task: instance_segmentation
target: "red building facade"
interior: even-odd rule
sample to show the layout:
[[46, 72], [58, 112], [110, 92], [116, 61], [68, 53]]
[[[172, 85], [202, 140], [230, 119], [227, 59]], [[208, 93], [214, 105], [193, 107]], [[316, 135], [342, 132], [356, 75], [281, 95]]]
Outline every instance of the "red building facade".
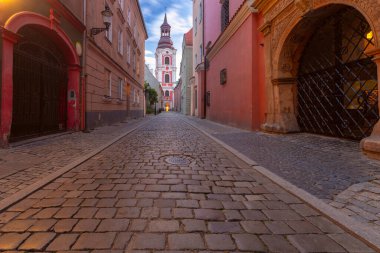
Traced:
[[15, 0], [0, 3], [0, 27], [1, 85], [0, 146], [6, 146], [9, 142], [55, 132], [70, 130], [79, 130], [80, 126], [81, 107], [80, 103], [81, 69], [81, 54], [84, 26], [82, 22], [83, 16], [83, 4], [78, 1], [66, 1], [65, 4], [55, 0], [41, 1], [38, 5], [33, 1], [25, 1]]
[[258, 30], [263, 21], [261, 15], [253, 10], [247, 1], [209, 0], [211, 1], [203, 1], [204, 11], [203, 17], [204, 21], [203, 26], [204, 33], [203, 40], [204, 50], [206, 55], [205, 64], [198, 66], [196, 72], [198, 83], [199, 116], [221, 123], [245, 129], [254, 130], [259, 129], [265, 118], [264, 61], [263, 37]]

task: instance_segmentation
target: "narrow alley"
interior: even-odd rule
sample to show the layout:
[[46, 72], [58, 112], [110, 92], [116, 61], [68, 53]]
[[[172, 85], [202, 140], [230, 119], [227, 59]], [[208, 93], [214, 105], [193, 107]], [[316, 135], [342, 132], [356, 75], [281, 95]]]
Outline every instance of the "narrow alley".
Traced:
[[3, 211], [1, 215], [0, 250], [57, 252], [242, 252], [376, 252], [299, 199], [274, 183], [186, 122], [182, 116], [169, 113], [153, 118], [140, 126], [131, 135], [127, 135], [111, 146]]

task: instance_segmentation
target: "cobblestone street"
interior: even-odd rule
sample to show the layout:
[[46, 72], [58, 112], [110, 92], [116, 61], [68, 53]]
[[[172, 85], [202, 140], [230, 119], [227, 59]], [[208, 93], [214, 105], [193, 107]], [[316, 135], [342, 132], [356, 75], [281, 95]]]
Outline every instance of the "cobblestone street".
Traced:
[[165, 114], [155, 118], [107, 149], [2, 212], [0, 219], [0, 249], [21, 252], [37, 251], [43, 252], [185, 252], [370, 252], [374, 251], [301, 201], [243, 162], [184, 121], [182, 117], [174, 114]]
[[215, 123], [210, 121], [193, 118], [188, 118], [194, 124], [251, 159], [300, 188], [323, 200], [330, 205], [357, 220], [371, 226], [376, 230], [380, 232], [380, 208], [379, 204], [380, 196], [380, 163], [367, 157], [361, 153], [358, 142], [303, 133], [283, 135], [260, 132], [251, 132]]
[[74, 160], [90, 152], [99, 146], [107, 142], [138, 125], [139, 120], [132, 120], [127, 123], [121, 123], [96, 129], [90, 133], [74, 132], [55, 137], [48, 138], [38, 141], [8, 149], [0, 149], [0, 200], [6, 198], [65, 166]]

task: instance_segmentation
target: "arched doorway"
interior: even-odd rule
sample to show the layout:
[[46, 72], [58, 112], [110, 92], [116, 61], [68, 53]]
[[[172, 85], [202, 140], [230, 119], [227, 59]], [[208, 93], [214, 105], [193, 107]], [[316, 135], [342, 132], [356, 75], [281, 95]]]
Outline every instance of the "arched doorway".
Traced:
[[312, 35], [307, 42], [300, 58], [297, 79], [297, 120], [301, 131], [333, 136], [360, 140], [370, 135], [374, 126], [379, 119], [378, 104], [377, 75], [377, 66], [365, 52], [374, 47], [374, 36], [370, 26], [363, 16], [356, 9], [346, 6], [331, 6], [318, 11], [314, 16], [306, 17], [306, 19], [318, 18], [318, 12], [328, 11], [331, 15], [320, 20]]
[[[74, 130], [79, 130], [80, 124], [80, 108], [79, 93], [80, 73], [81, 69], [79, 57], [72, 41], [58, 23], [52, 25], [55, 18], [52, 12], [49, 18], [34, 12], [23, 11], [13, 15], [5, 22], [5, 26], [0, 29], [2, 36], [2, 67], [1, 77], [2, 79], [0, 97], [1, 104], [0, 139], [0, 146], [7, 146], [10, 139], [26, 138], [30, 136], [67, 129]], [[29, 131], [20, 130], [25, 122], [17, 118], [20, 111], [24, 110], [24, 116], [27, 108], [17, 108], [18, 112], [13, 112], [14, 106], [22, 107], [26, 107], [28, 103], [20, 104], [15, 101], [13, 96], [14, 92], [14, 82], [19, 76], [14, 68], [14, 64], [17, 64], [21, 70], [26, 63], [22, 63], [24, 57], [27, 52], [32, 56], [40, 60], [44, 58], [45, 62], [53, 63], [54, 69], [58, 75], [52, 79], [44, 81], [55, 85], [43, 85], [45, 91], [40, 93], [35, 98], [30, 98], [29, 104], [38, 108], [36, 101], [43, 99], [51, 106], [42, 108], [43, 115], [49, 115], [54, 123], [43, 122], [47, 118], [38, 119], [38, 125], [43, 125], [42, 130], [37, 130], [37, 126], [30, 124], [34, 130], [29, 132]], [[32, 28], [43, 35], [45, 42], [37, 46], [40, 53], [34, 52], [25, 43], [24, 48], [18, 45], [31, 39], [36, 45], [37, 35], [29, 35], [30, 38], [22, 38], [19, 33], [26, 33], [23, 28], [27, 29]], [[42, 78], [41, 72], [37, 73], [29, 73], [31, 78]], [[17, 88], [18, 94], [14, 94], [21, 98], [26, 95], [19, 92], [21, 88]], [[65, 88], [68, 92], [64, 95], [59, 92], [64, 90], [60, 88]], [[63, 78], [66, 80], [65, 87], [61, 86]], [[43, 50], [45, 44], [49, 44], [48, 49]], [[47, 98], [41, 98], [42, 94], [48, 94]], [[61, 101], [66, 95], [67, 97], [66, 102]], [[66, 115], [59, 114], [66, 109]], [[27, 69], [19, 73], [27, 73]], [[22, 81], [16, 80], [22, 86]], [[37, 86], [32, 86], [37, 92]], [[14, 125], [13, 123], [13, 117], [16, 117]], [[66, 70], [66, 76], [62, 71]], [[10, 130], [13, 126], [16, 130]], [[57, 112], [59, 107], [57, 115], [52, 114]], [[65, 122], [63, 117], [66, 117]]]
[[10, 141], [16, 141], [22, 139], [66, 130], [67, 112], [67, 91], [68, 71], [64, 56], [54, 42], [50, 40], [48, 35], [49, 31], [33, 26], [29, 25], [21, 28], [18, 32], [23, 38], [14, 46], [13, 79], [13, 100], [12, 123]]

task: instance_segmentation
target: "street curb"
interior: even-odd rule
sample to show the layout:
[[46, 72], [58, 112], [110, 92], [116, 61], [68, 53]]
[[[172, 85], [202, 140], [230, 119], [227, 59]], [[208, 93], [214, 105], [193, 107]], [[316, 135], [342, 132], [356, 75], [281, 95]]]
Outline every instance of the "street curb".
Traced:
[[18, 192], [12, 195], [11, 196], [0, 201], [0, 212], [23, 199], [29, 195], [43, 187], [59, 177], [65, 173], [69, 171], [88, 160], [99, 153], [106, 149], [118, 141], [136, 130], [151, 121], [149, 118], [148, 120], [138, 124], [138, 125], [116, 137], [102, 146], [79, 158], [69, 164], [38, 181]]
[[344, 229], [345, 231], [369, 245], [380, 252], [380, 234], [373, 229], [351, 218], [347, 215], [339, 211], [302, 189], [301, 189], [265, 168], [257, 165], [257, 163], [238, 151], [205, 131], [185, 118], [184, 121], [214, 141], [246, 163], [251, 166], [251, 168], [262, 174], [289, 192], [305, 202], [311, 207], [326, 216], [330, 220]]

